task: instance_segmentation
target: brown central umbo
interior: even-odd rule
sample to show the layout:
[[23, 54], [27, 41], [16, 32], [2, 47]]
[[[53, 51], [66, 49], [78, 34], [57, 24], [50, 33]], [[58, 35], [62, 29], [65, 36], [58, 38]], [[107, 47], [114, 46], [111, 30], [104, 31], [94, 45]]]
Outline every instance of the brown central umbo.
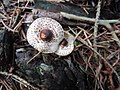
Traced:
[[54, 36], [52, 31], [48, 29], [43, 29], [40, 33], [40, 37], [43, 41], [47, 41], [49, 42], [53, 39], [53, 35]]

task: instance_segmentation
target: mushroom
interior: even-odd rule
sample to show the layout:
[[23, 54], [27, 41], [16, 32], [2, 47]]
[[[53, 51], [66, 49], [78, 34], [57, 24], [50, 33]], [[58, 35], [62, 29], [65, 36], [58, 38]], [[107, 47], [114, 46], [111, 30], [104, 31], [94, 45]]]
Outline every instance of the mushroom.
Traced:
[[[69, 54], [73, 51], [74, 47], [74, 43], [73, 45], [75, 39], [73, 35], [68, 32], [64, 32], [65, 36], [64, 34], [64, 37], [66, 41], [63, 41], [60, 45], [58, 49], [55, 53], [58, 55], [63, 56], [65, 56]], [[63, 42], [65, 42], [65, 45], [63, 45]], [[66, 43], [67, 40], [67, 45]], [[62, 45], [61, 46], [61, 44], [62, 44]]]
[[[46, 17], [43, 17], [36, 19], [30, 26], [28, 30], [27, 31], [27, 40], [29, 44], [40, 52], [45, 53], [57, 53], [55, 54], [64, 56], [70, 53], [71, 53], [71, 52], [73, 49], [74, 45], [72, 45], [73, 40], [72, 42], [73, 36], [71, 34], [64, 32], [64, 31], [61, 25], [55, 20], [51, 18]], [[61, 47], [60, 43], [61, 43], [64, 38], [65, 38], [68, 43], [68, 45], [62, 48]], [[65, 54], [61, 52], [65, 52], [63, 51], [67, 52]], [[66, 49], [71, 49], [69, 50]]]

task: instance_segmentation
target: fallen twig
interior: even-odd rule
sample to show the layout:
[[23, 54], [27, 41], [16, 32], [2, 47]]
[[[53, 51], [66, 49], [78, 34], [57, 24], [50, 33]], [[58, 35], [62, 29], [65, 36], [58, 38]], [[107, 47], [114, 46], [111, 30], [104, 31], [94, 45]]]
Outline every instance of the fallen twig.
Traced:
[[41, 53], [40, 51], [30, 59], [27, 63], [28, 64], [35, 58]]
[[[68, 19], [76, 20], [85, 22], [89, 23], [87, 22], [95, 23], [95, 18], [90, 18], [82, 16], [78, 16], [73, 14], [69, 14], [64, 12], [60, 12], [60, 14], [64, 17]], [[116, 23], [120, 23], [120, 20], [98, 20], [98, 24], [101, 25], [107, 26], [105, 25], [107, 24], [110, 23], [108, 24]]]
[[14, 32], [14, 30], [7, 26], [1, 18], [1, 21], [4, 26], [4, 27], [8, 29], [8, 31], [10, 31]]
[[19, 22], [14, 28], [14, 32], [17, 32], [17, 30], [22, 24], [22, 22], [26, 16], [26, 13]]
[[19, 83], [25, 85], [23, 86], [28, 86], [34, 89], [35, 90], [40, 90], [38, 88], [33, 86], [29, 83], [23, 79], [18, 76], [11, 73], [5, 72], [1, 72], [0, 70], [0, 74], [3, 75], [10, 76], [16, 81]]
[[[100, 15], [101, 3], [101, 1], [99, 0], [98, 2], [96, 15], [94, 27], [94, 41], [93, 45], [96, 45], [97, 41], [97, 37], [96, 39], [98, 32], [98, 22]], [[96, 60], [98, 61], [97, 55], [95, 53], [94, 55]], [[97, 52], [97, 47], [95, 47], [94, 48]]]

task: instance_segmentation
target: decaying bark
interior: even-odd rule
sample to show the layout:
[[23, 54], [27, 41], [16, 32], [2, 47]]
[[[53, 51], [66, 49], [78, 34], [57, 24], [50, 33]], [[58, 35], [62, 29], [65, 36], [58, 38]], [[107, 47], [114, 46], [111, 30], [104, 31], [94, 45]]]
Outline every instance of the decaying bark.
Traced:
[[61, 24], [65, 25], [76, 26], [74, 25], [83, 26], [87, 26], [87, 24], [86, 23], [82, 23], [78, 21], [71, 21], [67, 20], [63, 17], [61, 13], [57, 13], [51, 12], [44, 10], [38, 9], [34, 9], [32, 10], [33, 14], [33, 18], [35, 19], [41, 17], [49, 17], [54, 19], [60, 22]]
[[0, 53], [1, 51], [0, 58], [1, 56], [0, 61], [0, 67], [1, 71], [4, 70], [9, 71], [11, 67], [12, 68], [13, 68], [15, 64], [14, 57], [13, 41], [13, 33], [8, 31], [2, 30], [5, 32], [0, 32], [1, 36], [1, 43], [0, 41], [1, 45], [1, 48], [0, 46], [1, 50]]

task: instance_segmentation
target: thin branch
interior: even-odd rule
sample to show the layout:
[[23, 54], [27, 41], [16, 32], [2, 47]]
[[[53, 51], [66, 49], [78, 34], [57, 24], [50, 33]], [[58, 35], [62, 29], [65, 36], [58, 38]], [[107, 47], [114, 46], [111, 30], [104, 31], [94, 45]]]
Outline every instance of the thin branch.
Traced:
[[5, 72], [1, 72], [0, 70], [0, 74], [3, 75], [10, 76], [16, 81], [19, 83], [25, 85], [23, 86], [27, 85], [25, 86], [30, 86], [32, 88], [36, 90], [40, 90], [38, 88], [33, 86], [29, 83], [23, 79], [18, 76], [11, 73]]
[[12, 31], [13, 33], [14, 30], [7, 26], [1, 18], [1, 21], [4, 26], [4, 27], [8, 29], [8, 31]]
[[[96, 45], [97, 41], [97, 37], [96, 39], [98, 32], [98, 22], [100, 15], [101, 3], [101, 1], [99, 0], [98, 3], [97, 7], [97, 11], [95, 20], [94, 29], [94, 40], [93, 45]], [[98, 55], [94, 54], [95, 55], [95, 59], [98, 60], [97, 56]], [[94, 48], [97, 52], [97, 47], [95, 47]]]
[[35, 58], [42, 52], [39, 51], [36, 55], [31, 58], [27, 63], [28, 64]]
[[[75, 20], [86, 22], [87, 22], [95, 23], [95, 18], [90, 18], [82, 16], [78, 16], [73, 14], [69, 14], [64, 12], [60, 12], [61, 15], [65, 18]], [[101, 25], [107, 26], [106, 25], [106, 24], [111, 23], [111, 24], [114, 23], [120, 23], [120, 20], [98, 20], [98, 24]]]
[[26, 16], [26, 13], [19, 22], [14, 28], [14, 33], [22, 24], [22, 22]]

